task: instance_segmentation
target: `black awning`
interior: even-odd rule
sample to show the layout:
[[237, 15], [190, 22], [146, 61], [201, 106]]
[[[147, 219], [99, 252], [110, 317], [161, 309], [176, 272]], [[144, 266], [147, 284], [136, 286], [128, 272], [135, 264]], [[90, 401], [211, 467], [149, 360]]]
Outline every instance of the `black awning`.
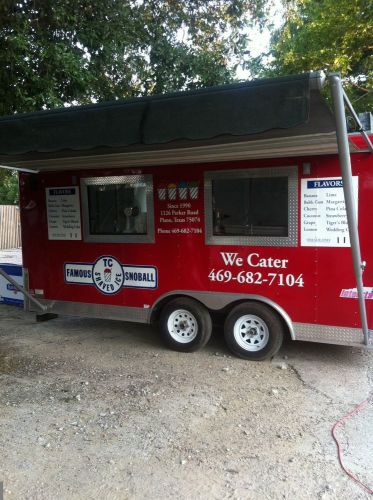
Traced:
[[21, 114], [0, 118], [0, 154], [3, 158], [21, 155], [25, 160], [29, 153], [43, 153], [43, 157], [49, 157], [48, 153], [67, 152], [62, 156], [70, 156], [72, 151], [93, 154], [95, 149], [106, 149], [107, 153], [112, 149], [124, 151], [136, 145], [149, 146], [163, 145], [182, 140], [184, 148], [190, 140], [190, 145], [207, 141], [211, 144], [220, 137], [245, 137], [260, 134], [271, 130], [290, 129], [307, 123], [310, 115], [310, 73], [294, 76], [268, 79], [155, 96], [44, 111], [26, 114]]

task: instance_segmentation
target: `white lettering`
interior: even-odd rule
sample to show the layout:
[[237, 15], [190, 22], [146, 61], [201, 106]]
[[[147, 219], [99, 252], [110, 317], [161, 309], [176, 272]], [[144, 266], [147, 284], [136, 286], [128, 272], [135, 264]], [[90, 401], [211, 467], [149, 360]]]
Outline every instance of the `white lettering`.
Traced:
[[[221, 255], [223, 259], [225, 265], [233, 266], [236, 262], [238, 254], [239, 253], [230, 253], [220, 252]], [[240, 265], [239, 263], [238, 265]]]
[[272, 257], [266, 258], [260, 258], [260, 255], [257, 253], [253, 253], [248, 255], [247, 260], [248, 265], [252, 267], [276, 268], [285, 268], [287, 267], [288, 259], [273, 259]]

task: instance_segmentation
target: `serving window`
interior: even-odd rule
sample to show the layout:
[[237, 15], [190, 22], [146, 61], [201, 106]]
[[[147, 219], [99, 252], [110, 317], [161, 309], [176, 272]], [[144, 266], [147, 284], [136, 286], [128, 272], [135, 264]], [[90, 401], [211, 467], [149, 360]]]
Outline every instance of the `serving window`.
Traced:
[[153, 194], [152, 179], [150, 175], [122, 176], [85, 178], [81, 180], [83, 204], [84, 240], [94, 242], [154, 242], [154, 227]]
[[205, 173], [205, 196], [206, 244], [229, 244], [275, 246], [295, 246], [297, 242], [297, 167], [281, 167], [277, 168], [223, 171], [213, 171]]

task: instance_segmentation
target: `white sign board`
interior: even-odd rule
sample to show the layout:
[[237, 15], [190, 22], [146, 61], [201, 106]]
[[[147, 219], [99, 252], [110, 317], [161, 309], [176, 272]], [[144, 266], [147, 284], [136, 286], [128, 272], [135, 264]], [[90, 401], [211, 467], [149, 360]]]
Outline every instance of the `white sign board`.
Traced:
[[[24, 299], [23, 294], [16, 289], [13, 284], [12, 284], [2, 276], [0, 276], [0, 303], [3, 303], [17, 305], [22, 305]], [[4, 264], [0, 263], [0, 268], [4, 271], [10, 276], [18, 283], [23, 286], [23, 273], [21, 265], [9, 264]]]
[[49, 240], [81, 240], [81, 220], [79, 196], [79, 188], [75, 186], [69, 187], [46, 188], [46, 201], [47, 209], [48, 231], [48, 236]]
[[[343, 191], [343, 183], [341, 177], [330, 177], [326, 178], [302, 179], [301, 184], [301, 246], [332, 247], [349, 247], [350, 243]], [[358, 206], [358, 176], [353, 176], [353, 185], [354, 197], [356, 201], [356, 210]]]
[[121, 287], [130, 288], [144, 288], [155, 289], [158, 285], [158, 275], [157, 268], [152, 266], [134, 265], [122, 265], [115, 258], [108, 256], [102, 256], [94, 264], [84, 263], [64, 263], [64, 275], [66, 283], [70, 283], [95, 285], [102, 292], [107, 294], [116, 293]]

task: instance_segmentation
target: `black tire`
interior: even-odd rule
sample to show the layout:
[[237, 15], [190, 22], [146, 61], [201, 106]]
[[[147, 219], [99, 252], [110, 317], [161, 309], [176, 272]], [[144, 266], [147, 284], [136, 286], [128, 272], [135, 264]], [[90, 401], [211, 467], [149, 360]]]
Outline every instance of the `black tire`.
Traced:
[[179, 298], [173, 300], [165, 305], [161, 312], [159, 325], [162, 337], [167, 346], [174, 350], [185, 352], [194, 352], [205, 346], [211, 337], [212, 325], [211, 317], [207, 309], [200, 303], [190, 298]]
[[269, 307], [263, 304], [256, 302], [245, 302], [234, 307], [226, 319], [224, 327], [224, 334], [226, 342], [230, 350], [239, 357], [246, 359], [259, 361], [267, 359], [276, 354], [281, 347], [284, 335], [284, 326], [279, 316]]

